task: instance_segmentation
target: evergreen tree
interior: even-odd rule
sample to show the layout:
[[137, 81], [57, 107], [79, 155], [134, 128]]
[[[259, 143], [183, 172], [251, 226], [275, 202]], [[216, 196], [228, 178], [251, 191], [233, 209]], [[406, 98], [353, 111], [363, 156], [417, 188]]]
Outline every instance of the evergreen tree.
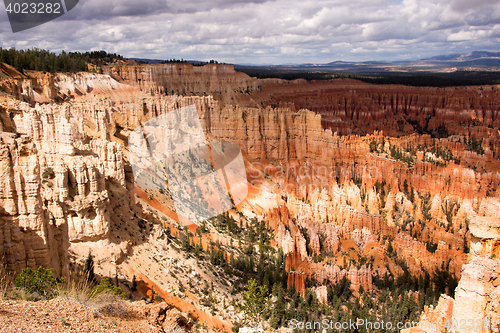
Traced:
[[136, 277], [137, 276], [133, 275], [132, 283], [132, 287], [131, 289], [132, 291], [136, 291], [137, 289], [137, 284]]
[[271, 301], [268, 295], [268, 290], [266, 286], [258, 286], [256, 281], [253, 279], [251, 279], [248, 284], [247, 289], [243, 294], [243, 302], [238, 304], [238, 310], [244, 312], [245, 316], [245, 321], [253, 325], [256, 332], [258, 327], [261, 322], [263, 317], [270, 311], [270, 307]]
[[85, 262], [85, 276], [88, 283], [94, 284], [96, 281], [96, 279], [94, 271], [94, 262], [93, 257], [90, 250], [89, 251], [87, 258]]

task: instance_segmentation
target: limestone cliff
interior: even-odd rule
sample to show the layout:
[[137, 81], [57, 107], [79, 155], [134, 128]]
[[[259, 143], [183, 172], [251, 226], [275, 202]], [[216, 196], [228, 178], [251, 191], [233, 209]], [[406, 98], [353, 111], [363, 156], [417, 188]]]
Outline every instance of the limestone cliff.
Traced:
[[11, 119], [9, 131], [2, 132], [0, 138], [1, 163], [3, 171], [0, 182], [1, 222], [0, 255], [6, 261], [8, 270], [18, 271], [26, 267], [36, 268], [40, 265], [55, 268], [56, 274], [65, 274], [67, 267], [67, 252], [72, 243], [104, 240], [108, 239], [110, 216], [114, 207], [109, 198], [109, 184], [114, 183], [118, 186], [125, 188], [125, 173], [123, 164], [122, 149], [118, 144], [97, 139], [90, 139], [77, 129], [82, 116], [66, 105], [62, 106], [49, 105], [32, 107], [27, 103], [12, 102], [1, 107], [0, 112], [4, 119]]
[[32, 103], [39, 102], [47, 102], [56, 97], [56, 92], [54, 84], [54, 77], [51, 73], [30, 72], [26, 74], [21, 73], [11, 66], [4, 63], [0, 63], [0, 89], [7, 94], [14, 96], [17, 99]]
[[194, 66], [188, 63], [174, 63], [147, 65], [135, 64], [115, 65], [110, 65], [104, 69], [105, 74], [108, 74], [119, 81], [127, 83], [138, 87], [143, 91], [156, 95], [181, 95], [185, 96], [200, 95], [211, 95], [219, 99], [224, 103], [228, 103], [233, 100], [236, 94], [241, 93], [248, 94], [256, 90], [259, 84], [258, 80], [253, 79], [242, 73], [235, 71], [233, 65], [227, 65], [209, 64], [202, 66]]

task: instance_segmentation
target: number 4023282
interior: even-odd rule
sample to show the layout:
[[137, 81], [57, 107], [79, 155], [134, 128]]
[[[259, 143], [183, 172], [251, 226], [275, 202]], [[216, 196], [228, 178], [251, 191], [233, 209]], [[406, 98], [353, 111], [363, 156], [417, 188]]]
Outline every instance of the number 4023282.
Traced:
[[56, 3], [9, 3], [6, 8], [6, 12], [10, 14], [10, 13], [21, 14], [60, 14], [64, 12], [62, 12], [61, 3], [54, 2]]

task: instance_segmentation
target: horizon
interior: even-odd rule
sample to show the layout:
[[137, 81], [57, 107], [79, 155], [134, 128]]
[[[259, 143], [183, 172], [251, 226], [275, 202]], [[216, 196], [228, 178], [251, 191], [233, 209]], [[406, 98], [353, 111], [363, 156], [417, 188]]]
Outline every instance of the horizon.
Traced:
[[13, 33], [9, 25], [5, 9], [0, 11], [1, 47], [23, 49], [36, 47], [56, 52], [67, 50], [79, 52], [103, 50], [130, 58], [163, 59], [191, 59], [199, 61], [207, 61], [211, 59], [226, 63], [250, 65], [286, 65], [310, 63], [320, 64], [338, 61], [354, 62], [377, 61], [403, 61], [424, 59], [439, 55], [458, 53], [466, 54], [476, 50], [499, 51], [500, 33], [500, 4], [491, 0], [470, 3], [460, 0], [443, 3], [436, 3], [425, 0], [364, 0], [348, 4], [338, 1], [303, 2], [291, 4], [283, 0], [255, 0], [248, 2], [216, 0], [208, 2], [197, 0], [179, 3], [148, 1], [139, 4], [123, 0], [116, 0], [110, 3], [103, 3], [96, 0], [82, 0], [73, 10], [55, 20], [25, 31]]
[[[127, 60], [140, 61], [150, 61], [157, 62], [173, 60], [176, 61], [183, 61], [191, 63], [201, 62], [202, 63], [210, 64], [210, 61], [215, 60], [216, 64], [240, 66], [270, 67], [299, 66], [309, 65], [314, 66], [319, 66], [337, 63], [353, 64], [372, 63], [385, 63], [390, 64], [409, 63], [430, 60], [436, 57], [444, 57], [454, 55], [463, 55], [467, 56], [476, 53], [482, 53], [484, 52], [495, 53], [495, 51], [475, 50], [468, 53], [460, 53], [438, 54], [423, 58], [419, 58], [400, 60], [383, 60], [385, 59], [376, 60], [372, 59], [360, 61], [354, 61], [341, 59], [320, 63], [307, 62], [299, 63], [263, 63], [259, 64], [247, 63], [233, 63], [221, 61], [217, 59], [211, 58], [208, 60], [176, 58], [169, 57], [161, 58], [133, 57], [128, 57], [125, 55], [115, 52], [108, 52], [108, 50], [89, 50], [85, 51], [65, 50], [65, 49], [56, 51], [52, 50], [46, 50], [45, 50], [59, 55], [63, 52], [69, 53], [73, 52], [77, 53], [81, 53], [97, 51], [104, 51], [110, 54], [115, 53]], [[9, 49], [13, 48], [17, 50], [26, 50], [36, 48], [36, 47], [22, 49], [18, 49], [14, 47], [6, 47], [0, 46], [0, 49]]]

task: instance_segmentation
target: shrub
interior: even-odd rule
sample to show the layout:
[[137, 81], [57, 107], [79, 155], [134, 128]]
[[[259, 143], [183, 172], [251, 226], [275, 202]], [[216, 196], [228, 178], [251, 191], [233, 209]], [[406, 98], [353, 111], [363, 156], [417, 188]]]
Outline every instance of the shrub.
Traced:
[[92, 289], [91, 294], [90, 292], [91, 297], [97, 297], [98, 295], [109, 294], [115, 295], [119, 297], [119, 298], [126, 299], [127, 297], [120, 287], [113, 285], [108, 278], [103, 278], [100, 283]]
[[484, 150], [482, 147], [482, 141], [484, 140], [477, 140], [476, 138], [472, 138], [470, 136], [468, 140], [464, 140], [465, 142], [465, 150], [469, 150], [470, 151], [475, 152], [480, 155], [484, 155]]
[[44, 170], [42, 174], [42, 178], [47, 179], [53, 179], [55, 178], [55, 174], [52, 168], [50, 167], [49, 167], [45, 169]]
[[370, 142], [369, 146], [370, 148], [370, 152], [373, 153], [373, 152], [378, 153], [378, 145], [375, 139], [374, 139]]
[[46, 269], [40, 266], [36, 271], [30, 268], [26, 268], [15, 278], [14, 282], [16, 289], [22, 289], [27, 292], [32, 294], [32, 295], [35, 300], [42, 299], [49, 299], [55, 297], [57, 294], [58, 284], [63, 282], [63, 278], [57, 279], [53, 277], [53, 269]]
[[430, 212], [432, 203], [431, 201], [431, 197], [430, 193], [428, 193], [424, 196], [421, 196], [422, 200], [423, 200], [422, 205], [422, 213], [425, 220], [427, 221], [431, 220], [432, 217]]

